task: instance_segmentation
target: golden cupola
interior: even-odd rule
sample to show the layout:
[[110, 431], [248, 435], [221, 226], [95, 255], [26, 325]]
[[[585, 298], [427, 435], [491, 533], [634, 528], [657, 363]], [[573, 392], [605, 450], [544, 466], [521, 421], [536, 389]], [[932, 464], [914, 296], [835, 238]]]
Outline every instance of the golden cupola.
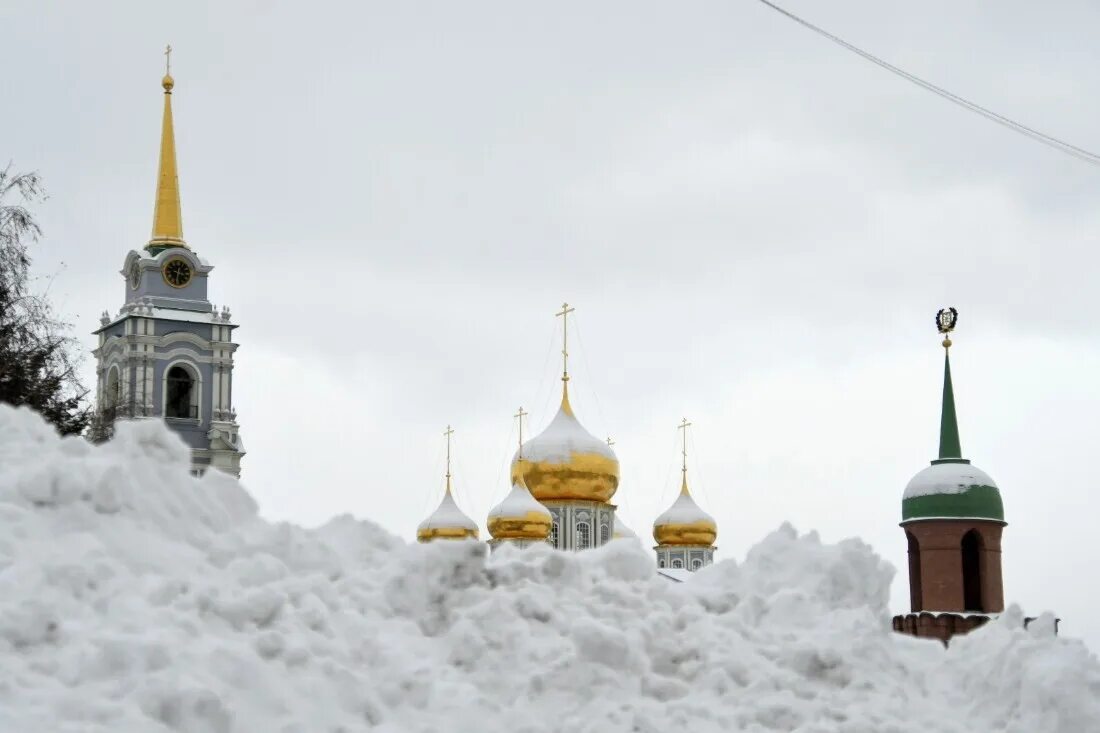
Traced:
[[553, 522], [552, 516], [548, 510], [533, 497], [523, 481], [520, 475], [508, 495], [489, 512], [487, 523], [489, 532], [494, 540], [511, 540], [544, 541], [549, 537]]
[[659, 546], [712, 546], [717, 538], [717, 526], [715, 520], [698, 506], [690, 493], [687, 480], [686, 452], [686, 429], [690, 424], [685, 419], [681, 426], [684, 431], [684, 440], [681, 489], [676, 499], [670, 507], [654, 521], [653, 536]]
[[479, 535], [478, 525], [458, 507], [453, 495], [451, 481], [452, 477], [450, 465], [450, 438], [454, 431], [448, 426], [446, 433], [447, 441], [447, 464], [445, 493], [437, 509], [417, 527], [417, 541], [424, 543], [436, 540], [450, 540], [477, 539]]
[[560, 409], [546, 429], [523, 445], [522, 454], [518, 451], [512, 463], [511, 474], [513, 483], [523, 480], [533, 497], [539, 501], [556, 500], [579, 500], [608, 502], [617, 490], [619, 481], [619, 462], [609, 445], [590, 434], [575, 417], [569, 402], [566, 382]]
[[[585, 429], [573, 413], [568, 394], [567, 333], [563, 338], [563, 392], [561, 405], [555, 417], [544, 430], [526, 443], [517, 451], [511, 465], [512, 483], [523, 481], [534, 498], [539, 501], [589, 501], [607, 503], [616, 492], [619, 481], [619, 462], [609, 444], [596, 438]], [[573, 310], [563, 304], [563, 311], [557, 315], [565, 317]]]

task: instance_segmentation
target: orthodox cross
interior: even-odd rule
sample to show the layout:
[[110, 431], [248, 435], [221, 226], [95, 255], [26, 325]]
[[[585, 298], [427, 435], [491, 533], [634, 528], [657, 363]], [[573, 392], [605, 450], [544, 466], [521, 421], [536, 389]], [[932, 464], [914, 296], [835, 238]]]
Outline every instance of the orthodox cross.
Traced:
[[166, 75], [170, 75], [170, 55], [172, 51], [172, 47], [169, 45], [167, 45], [164, 54], [166, 57]]
[[444, 433], [446, 440], [446, 471], [447, 491], [450, 492], [451, 488], [451, 480], [452, 476], [451, 471], [451, 436], [455, 433], [452, 427], [448, 425]]
[[612, 438], [609, 435], [606, 440], [608, 447], [611, 447], [615, 445], [615, 443]]
[[686, 416], [678, 427], [678, 429], [682, 431], [682, 472], [685, 476], [687, 471], [686, 464], [687, 452], [686, 448], [687, 428], [691, 426], [691, 423], [687, 421]]
[[563, 374], [562, 381], [565, 382], [569, 381], [568, 371], [567, 330], [567, 318], [569, 314], [575, 311], [575, 308], [570, 307], [567, 303], [563, 303], [562, 310], [555, 315], [563, 318], [563, 347], [562, 351], [563, 359]]
[[519, 459], [522, 460], [523, 436], [523, 418], [529, 414], [520, 405], [518, 412], [513, 417], [518, 419], [519, 447]]

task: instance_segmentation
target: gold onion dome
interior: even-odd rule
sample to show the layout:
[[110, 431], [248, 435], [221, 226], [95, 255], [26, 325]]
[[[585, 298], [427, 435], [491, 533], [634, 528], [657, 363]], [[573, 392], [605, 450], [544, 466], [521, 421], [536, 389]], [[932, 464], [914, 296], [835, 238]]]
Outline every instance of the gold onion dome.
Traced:
[[619, 463], [610, 446], [592, 435], [582, 426], [573, 413], [565, 388], [560, 410], [544, 431], [522, 445], [515, 455], [511, 465], [511, 478], [513, 483], [523, 482], [537, 501], [574, 500], [608, 502], [617, 490], [619, 481]]
[[680, 493], [670, 508], [655, 520], [653, 528], [653, 537], [659, 545], [713, 545], [717, 536], [717, 526], [715, 520], [698, 506], [689, 493], [685, 471]]
[[553, 522], [551, 513], [533, 497], [520, 476], [505, 499], [490, 511], [487, 522], [489, 532], [495, 540], [530, 540], [545, 541], [549, 536]]
[[417, 539], [421, 542], [427, 542], [438, 539], [477, 539], [479, 535], [477, 524], [460, 510], [455, 502], [449, 484], [443, 498], [437, 509], [418, 526]]

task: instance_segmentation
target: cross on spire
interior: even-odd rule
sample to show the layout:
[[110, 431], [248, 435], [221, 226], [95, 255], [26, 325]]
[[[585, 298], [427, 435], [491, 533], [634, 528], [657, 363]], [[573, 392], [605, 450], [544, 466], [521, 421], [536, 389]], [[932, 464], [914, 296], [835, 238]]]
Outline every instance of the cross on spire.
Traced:
[[451, 480], [452, 476], [451, 469], [451, 437], [455, 432], [449, 424], [444, 433], [446, 440], [446, 489], [448, 493], [451, 491]]
[[569, 382], [568, 369], [568, 361], [567, 338], [568, 334], [567, 323], [567, 319], [569, 314], [575, 311], [575, 308], [569, 306], [568, 303], [563, 303], [561, 311], [554, 315], [563, 318], [563, 346], [562, 350], [563, 360], [563, 371], [562, 382]]
[[523, 435], [523, 418], [529, 414], [520, 406], [517, 413], [513, 417], [518, 420], [518, 435], [519, 449], [518, 458], [522, 461]]
[[611, 436], [608, 436], [606, 440], [608, 447], [612, 447], [616, 444], [615, 443]]
[[686, 417], [685, 417], [677, 428], [682, 431], [682, 473], [686, 481], [686, 476], [687, 468], [686, 464], [687, 454], [686, 444], [687, 436], [687, 428], [691, 426]]
[[166, 46], [164, 54], [166, 58], [166, 75], [170, 75], [170, 56], [173, 49], [170, 44]]

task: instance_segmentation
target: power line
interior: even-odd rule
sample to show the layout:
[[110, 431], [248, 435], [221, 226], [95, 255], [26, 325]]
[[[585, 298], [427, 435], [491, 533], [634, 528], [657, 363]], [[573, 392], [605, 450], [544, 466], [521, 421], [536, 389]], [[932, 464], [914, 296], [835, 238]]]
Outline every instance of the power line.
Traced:
[[866, 51], [813, 24], [768, 0], [757, 1], [803, 26], [884, 69], [959, 106], [1029, 138], [1087, 163], [1100, 166], [1100, 155], [1046, 134], [968, 100], [904, 70]]

